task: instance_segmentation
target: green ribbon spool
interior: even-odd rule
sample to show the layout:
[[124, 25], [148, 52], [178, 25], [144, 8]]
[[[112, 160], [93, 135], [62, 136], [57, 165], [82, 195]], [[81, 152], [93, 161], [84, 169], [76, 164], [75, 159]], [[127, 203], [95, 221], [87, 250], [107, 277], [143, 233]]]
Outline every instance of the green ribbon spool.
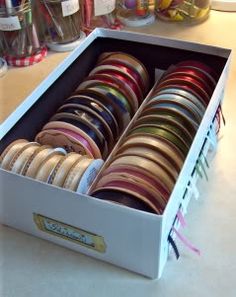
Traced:
[[127, 99], [118, 91], [111, 87], [105, 86], [107, 85], [99, 84], [100, 87], [108, 91], [118, 98], [122, 103], [125, 106], [126, 110], [130, 113], [128, 114], [132, 114], [131, 107]]
[[167, 108], [160, 107], [156, 108], [153, 107], [149, 110], [143, 110], [145, 111], [141, 113], [144, 115], [154, 115], [152, 114], [158, 115], [165, 116], [165, 117], [178, 122], [185, 127], [186, 127], [190, 134], [192, 134], [191, 135], [193, 139], [195, 135], [197, 130], [197, 126], [194, 125], [185, 115], [180, 112], [179, 111]]
[[130, 134], [140, 133], [144, 133], [157, 135], [166, 139], [173, 143], [177, 147], [183, 152], [185, 156], [187, 155], [188, 151], [188, 149], [184, 143], [174, 134], [162, 127], [148, 126], [145, 126], [141, 127], [132, 129]]
[[[148, 125], [148, 124], [156, 126], [163, 128], [165, 128], [181, 138], [186, 145], [190, 148], [193, 138], [190, 136], [192, 135], [187, 132], [189, 131], [183, 131], [187, 129], [186, 128], [177, 122], [174, 118], [172, 119], [163, 117], [159, 117], [155, 115], [154, 116], [146, 117], [143, 120], [143, 125]], [[140, 125], [141, 125], [141, 121], [140, 120]], [[141, 120], [142, 118], [139, 119]]]

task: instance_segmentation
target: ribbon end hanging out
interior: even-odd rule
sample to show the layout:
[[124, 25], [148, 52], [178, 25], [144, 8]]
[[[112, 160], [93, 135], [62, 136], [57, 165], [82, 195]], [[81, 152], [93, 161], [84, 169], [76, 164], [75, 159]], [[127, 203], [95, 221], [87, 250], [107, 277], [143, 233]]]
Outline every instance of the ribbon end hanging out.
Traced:
[[177, 260], [179, 259], [180, 255], [176, 244], [174, 240], [170, 234], [168, 236], [168, 241], [170, 244], [175, 254]]
[[181, 242], [193, 252], [200, 256], [201, 255], [201, 251], [197, 248], [184, 236], [174, 227], [172, 227], [173, 232], [175, 233], [177, 237], [181, 240]]

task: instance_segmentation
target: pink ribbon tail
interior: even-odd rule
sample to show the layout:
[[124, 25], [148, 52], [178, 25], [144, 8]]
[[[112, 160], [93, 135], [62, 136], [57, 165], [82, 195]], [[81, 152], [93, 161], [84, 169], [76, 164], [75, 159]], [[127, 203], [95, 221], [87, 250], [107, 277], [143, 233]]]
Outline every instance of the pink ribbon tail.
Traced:
[[179, 209], [178, 211], [177, 214], [178, 221], [179, 219], [180, 224], [183, 228], [186, 227], [186, 222], [182, 213]]
[[200, 250], [198, 249], [194, 246], [193, 245], [190, 241], [183, 236], [175, 227], [172, 227], [172, 229], [180, 240], [192, 251], [200, 256], [201, 254]]

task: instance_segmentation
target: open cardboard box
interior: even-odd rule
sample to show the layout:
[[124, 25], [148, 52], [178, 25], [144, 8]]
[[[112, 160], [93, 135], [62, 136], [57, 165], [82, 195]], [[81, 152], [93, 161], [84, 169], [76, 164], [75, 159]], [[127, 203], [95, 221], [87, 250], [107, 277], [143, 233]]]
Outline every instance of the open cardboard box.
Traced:
[[147, 68], [153, 85], [154, 81], [155, 69], [165, 70], [171, 65], [184, 60], [195, 59], [205, 62], [216, 69], [220, 75], [218, 82], [202, 121], [188, 154], [178, 179], [163, 215], [156, 215], [129, 208], [56, 187], [0, 169], [0, 222], [36, 236], [96, 258], [106, 261], [152, 278], [160, 278], [168, 256], [168, 237], [180, 206], [184, 205], [185, 209], [192, 191], [186, 191], [187, 187], [193, 180], [193, 174], [196, 162], [203, 149], [207, 150], [206, 142], [215, 114], [223, 96], [230, 59], [231, 50], [143, 34], [102, 29], [96, 29], [87, 37], [85, 41], [66, 58], [21, 104], [2, 125], [2, 137], [0, 145], [0, 154], [11, 141], [20, 138], [25, 138], [32, 141], [37, 133], [62, 103], [73, 91], [94, 66], [99, 55], [105, 51], [123, 51], [133, 55], [142, 61]]

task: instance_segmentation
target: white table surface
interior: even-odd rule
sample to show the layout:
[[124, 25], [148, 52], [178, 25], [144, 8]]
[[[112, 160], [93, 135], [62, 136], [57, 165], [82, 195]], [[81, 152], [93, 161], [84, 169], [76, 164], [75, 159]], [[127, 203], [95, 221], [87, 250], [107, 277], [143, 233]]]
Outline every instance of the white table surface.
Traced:
[[[202, 181], [200, 200], [191, 202], [186, 218], [187, 227], [184, 233], [202, 252], [200, 257], [192, 253], [177, 240], [181, 255], [177, 262], [173, 256], [166, 265], [163, 276], [160, 280], [152, 280], [111, 265], [74, 252], [45, 241], [17, 231], [7, 227], [0, 226], [0, 297], [37, 297], [110, 296], [133, 296], [137, 297], [141, 296], [210, 297], [236, 297], [236, 185], [235, 181], [236, 173], [235, 137], [236, 119], [236, 58], [235, 54], [236, 46], [236, 13], [227, 13], [212, 11], [210, 18], [202, 24], [191, 26], [159, 22], [148, 27], [130, 30], [143, 31], [163, 36], [232, 48], [233, 54], [223, 107], [224, 114], [226, 119], [226, 126], [222, 130], [217, 153], [210, 166], [208, 182]], [[53, 54], [36, 66], [20, 69], [11, 69], [4, 78], [0, 78], [1, 95], [0, 93], [1, 123], [25, 97], [67, 54]], [[15, 93], [11, 86], [15, 86], [23, 79], [28, 82], [21, 89], [17, 88]]]

